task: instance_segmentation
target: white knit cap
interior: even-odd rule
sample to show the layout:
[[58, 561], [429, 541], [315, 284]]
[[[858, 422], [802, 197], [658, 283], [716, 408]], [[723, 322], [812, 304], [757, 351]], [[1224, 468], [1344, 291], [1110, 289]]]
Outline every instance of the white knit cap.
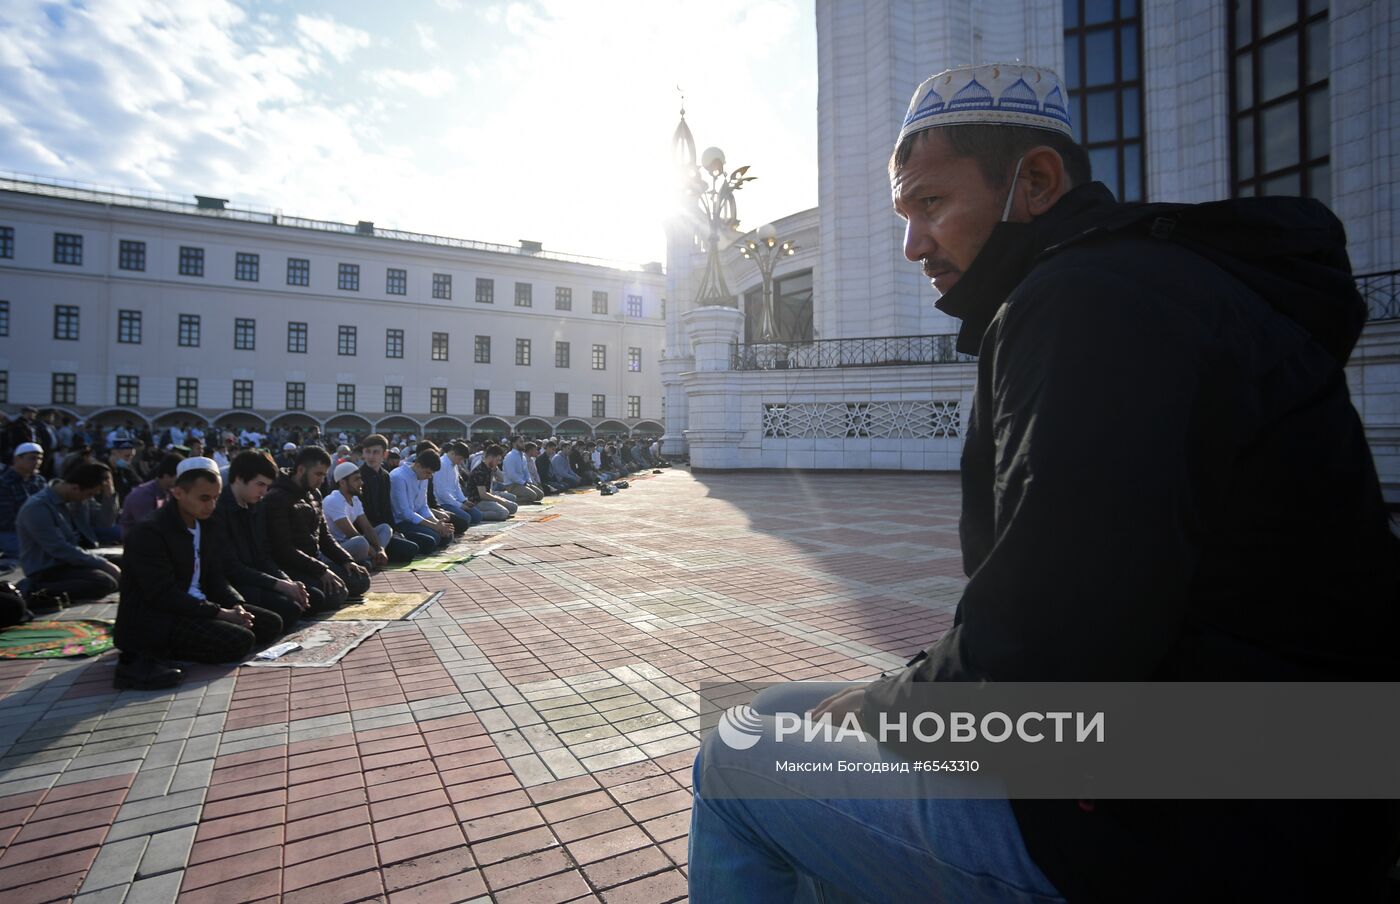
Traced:
[[930, 128], [966, 124], [1004, 125], [1048, 130], [1073, 137], [1066, 92], [1059, 77], [1053, 70], [1014, 63], [997, 63], [948, 69], [924, 81], [915, 92], [900, 131], [896, 146], [911, 134]]

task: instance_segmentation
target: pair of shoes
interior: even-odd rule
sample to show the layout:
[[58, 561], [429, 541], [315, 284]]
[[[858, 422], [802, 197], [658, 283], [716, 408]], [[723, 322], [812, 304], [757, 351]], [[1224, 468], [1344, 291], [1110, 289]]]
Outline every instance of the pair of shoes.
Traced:
[[163, 663], [149, 656], [141, 656], [118, 662], [112, 684], [115, 689], [155, 690], [173, 687], [181, 682], [184, 674], [182, 670]]
[[67, 593], [54, 593], [45, 589], [27, 593], [25, 600], [27, 608], [34, 613], [43, 613], [56, 612], [68, 608], [72, 605], [71, 600]]
[[657, 468], [659, 469], [653, 469], [652, 472], [654, 474], [660, 474], [662, 473], [661, 469]]
[[629, 482], [624, 480], [616, 482], [615, 486], [619, 489], [625, 489], [630, 487]]
[[618, 492], [617, 488], [609, 485], [610, 486], [604, 486], [600, 488], [600, 494], [606, 496], [614, 495]]

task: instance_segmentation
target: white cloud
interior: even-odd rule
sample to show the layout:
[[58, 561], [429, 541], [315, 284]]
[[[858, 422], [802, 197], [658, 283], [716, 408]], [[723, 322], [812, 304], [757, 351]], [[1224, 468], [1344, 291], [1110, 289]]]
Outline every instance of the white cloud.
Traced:
[[336, 22], [332, 19], [298, 14], [295, 21], [296, 28], [306, 43], [324, 50], [334, 57], [337, 62], [344, 62], [356, 50], [369, 46], [369, 35], [362, 30]]
[[436, 5], [442, 9], [451, 12], [459, 11], [463, 6], [462, 0], [435, 0]]
[[423, 50], [429, 53], [433, 53], [437, 51], [439, 46], [435, 34], [435, 30], [432, 26], [419, 22], [415, 22], [413, 26], [418, 39], [419, 43]]
[[456, 86], [456, 77], [449, 71], [441, 66], [426, 70], [380, 69], [367, 73], [367, 78], [382, 88], [390, 90], [405, 90], [414, 92], [428, 98], [438, 98], [454, 90]]

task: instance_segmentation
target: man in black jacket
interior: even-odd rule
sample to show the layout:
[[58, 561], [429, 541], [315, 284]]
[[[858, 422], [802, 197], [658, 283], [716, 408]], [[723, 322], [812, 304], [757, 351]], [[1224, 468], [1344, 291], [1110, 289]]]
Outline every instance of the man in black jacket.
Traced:
[[313, 602], [313, 611], [322, 612], [340, 608], [348, 599], [361, 597], [371, 587], [368, 571], [357, 563], [332, 537], [324, 521], [319, 490], [331, 463], [329, 454], [320, 446], [304, 446], [297, 452], [293, 473], [282, 473], [264, 498], [266, 528], [273, 559], [281, 569], [293, 579], [322, 591], [325, 600]]
[[[962, 457], [962, 549], [969, 578], [952, 629], [903, 671], [812, 704], [818, 716], [856, 714], [868, 731], [886, 714], [916, 710], [915, 686], [923, 682], [1395, 680], [1400, 677], [1400, 543], [1390, 532], [1373, 462], [1342, 370], [1366, 316], [1350, 274], [1342, 226], [1321, 204], [1297, 199], [1246, 199], [1209, 205], [1121, 206], [1090, 176], [1084, 152], [1072, 143], [1054, 73], [1015, 65], [951, 69], [920, 86], [890, 166], [894, 210], [907, 221], [905, 251], [942, 294], [938, 308], [963, 320], [957, 348], [978, 357], [978, 379]], [[1400, 810], [1394, 801], [1107, 800], [907, 801], [870, 818], [861, 801], [776, 801], [761, 828], [748, 801], [707, 800], [703, 788], [753, 761], [709, 739], [697, 764], [690, 900], [703, 904], [738, 884], [756, 901], [782, 895], [804, 877], [874, 900], [910, 900], [928, 890], [902, 885], [924, 858], [939, 883], [975, 873], [1000, 897], [1016, 901], [1377, 900], [1400, 843]], [[864, 850], [872, 872], [836, 875], [809, 850]], [[886, 840], [916, 821], [925, 835], [897, 848]], [[981, 848], [960, 847], [957, 837], [979, 839]]]
[[265, 513], [261, 501], [279, 475], [275, 462], [266, 451], [246, 450], [234, 456], [228, 468], [228, 484], [220, 494], [211, 523], [216, 528], [230, 581], [242, 597], [248, 602], [277, 613], [282, 620], [284, 631], [291, 631], [306, 610], [315, 607], [324, 608], [324, 594], [319, 587], [312, 588], [292, 579], [280, 569], [271, 554], [266, 532]]
[[246, 603], [229, 583], [216, 539], [206, 529], [220, 492], [220, 474], [211, 459], [193, 458], [181, 462], [170, 504], [135, 526], [126, 539], [114, 640], [121, 654], [113, 683], [118, 688], [153, 689], [177, 684], [182, 673], [160, 663], [160, 657], [211, 663], [239, 662], [257, 646], [273, 642], [283, 629], [277, 614]]
[[[392, 529], [395, 523], [391, 502], [389, 469], [384, 467], [389, 441], [381, 434], [370, 434], [362, 443], [363, 462], [360, 469], [362, 480], [361, 502], [366, 516], [373, 526], [389, 525]], [[422, 541], [396, 532], [385, 547], [385, 552], [391, 564], [404, 564], [410, 562], [419, 555], [437, 549], [436, 538], [424, 537]]]

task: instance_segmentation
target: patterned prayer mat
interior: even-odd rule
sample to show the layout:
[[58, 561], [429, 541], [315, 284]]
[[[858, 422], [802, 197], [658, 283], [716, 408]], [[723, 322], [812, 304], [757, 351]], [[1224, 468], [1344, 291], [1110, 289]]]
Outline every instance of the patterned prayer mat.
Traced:
[[0, 659], [32, 659], [95, 656], [113, 648], [110, 622], [96, 620], [73, 619], [37, 621], [0, 630]]
[[245, 662], [244, 666], [269, 667], [324, 667], [333, 665], [366, 639], [383, 628], [387, 622], [381, 621], [345, 621], [323, 620], [310, 623], [283, 638], [279, 643], [295, 642], [302, 646], [271, 661], [251, 659]]
[[364, 594], [362, 601], [349, 604], [325, 616], [321, 620], [348, 621], [386, 621], [407, 620], [441, 596], [441, 591], [431, 593], [369, 592]]
[[445, 572], [456, 566], [470, 561], [475, 556], [474, 552], [467, 552], [460, 547], [456, 547], [441, 551], [433, 555], [417, 559], [410, 563], [403, 565], [385, 567], [384, 571], [406, 571]]

